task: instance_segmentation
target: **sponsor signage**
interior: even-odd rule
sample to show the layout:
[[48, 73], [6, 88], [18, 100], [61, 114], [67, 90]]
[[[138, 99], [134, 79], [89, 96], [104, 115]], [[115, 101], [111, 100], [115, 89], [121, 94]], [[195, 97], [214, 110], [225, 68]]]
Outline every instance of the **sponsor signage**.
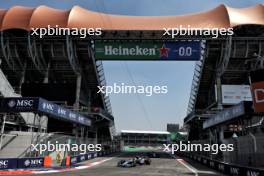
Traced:
[[80, 162], [86, 161], [84, 160], [88, 160], [89, 159], [85, 156], [88, 156], [84, 154], [82, 155], [78, 155], [77, 160], [78, 164]]
[[70, 164], [73, 165], [77, 164], [78, 162], [78, 156], [73, 156], [75, 157], [71, 157], [70, 160]]
[[33, 98], [29, 97], [25, 98], [20, 97], [16, 97], [14, 98], [2, 98], [0, 101], [1, 105], [0, 112], [33, 112], [37, 110], [38, 102], [38, 98]]
[[256, 82], [251, 84], [252, 94], [253, 98], [254, 110], [256, 112], [264, 112], [264, 81], [260, 81], [262, 82]]
[[15, 158], [1, 158], [0, 161], [0, 169], [13, 169], [17, 168], [17, 159]]
[[207, 120], [203, 123], [203, 127], [204, 129], [210, 127], [224, 122], [235, 118], [245, 114], [246, 112], [245, 107], [245, 103], [243, 102], [240, 103], [232, 107], [225, 109], [222, 111], [213, 116]]
[[92, 154], [88, 153], [86, 155], [87, 160], [90, 160], [92, 158]]
[[59, 119], [71, 121], [75, 123], [77, 123], [88, 126], [91, 126], [91, 120], [79, 113], [70, 110], [58, 105], [44, 99], [37, 97], [15, 97], [13, 98], [4, 98], [0, 99], [0, 112], [8, 112], [12, 113], [17, 112], [29, 112], [44, 113], [49, 115], [53, 115], [51, 116]]
[[30, 168], [43, 167], [44, 165], [44, 158], [21, 158], [23, 159], [18, 159], [18, 168]]
[[234, 176], [238, 176], [242, 174], [241, 171], [240, 167], [231, 166], [229, 172], [230, 174]]
[[252, 97], [250, 87], [249, 85], [222, 85], [222, 103], [226, 105], [232, 105], [240, 103], [242, 101], [252, 101]]
[[41, 112], [47, 113], [52, 115], [58, 118], [62, 118], [62, 119], [71, 121], [77, 123], [89, 126], [91, 125], [91, 120], [82, 115], [78, 113], [65, 108], [56, 104], [50, 102], [41, 98], [39, 98], [38, 111]]
[[95, 58], [98, 60], [171, 60], [188, 61], [193, 60], [195, 61], [200, 60], [201, 54], [201, 41], [196, 40], [192, 41], [183, 40], [167, 42], [159, 41], [129, 41], [125, 40], [105, 41], [99, 40], [95, 42]]

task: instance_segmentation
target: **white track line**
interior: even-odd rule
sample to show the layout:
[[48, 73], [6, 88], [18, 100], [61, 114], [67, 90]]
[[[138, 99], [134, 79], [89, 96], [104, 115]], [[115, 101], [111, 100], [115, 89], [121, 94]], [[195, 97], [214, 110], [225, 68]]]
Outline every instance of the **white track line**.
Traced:
[[188, 164], [187, 163], [185, 160], [181, 159], [177, 159], [178, 162], [180, 163], [193, 173], [194, 173], [195, 176], [198, 176], [198, 172], [197, 169], [196, 169], [190, 165]]

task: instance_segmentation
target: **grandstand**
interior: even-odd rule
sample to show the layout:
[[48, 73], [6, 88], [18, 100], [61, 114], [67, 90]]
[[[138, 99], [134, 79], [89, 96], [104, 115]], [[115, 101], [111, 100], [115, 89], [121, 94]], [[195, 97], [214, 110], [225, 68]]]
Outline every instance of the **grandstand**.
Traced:
[[123, 146], [140, 147], [160, 147], [164, 144], [167, 144], [169, 141], [170, 133], [166, 131], [148, 131], [130, 130], [121, 130], [121, 140], [123, 144]]
[[[263, 166], [264, 162], [260, 157], [264, 152], [262, 139], [263, 133], [262, 127], [263, 117], [263, 112], [257, 111], [255, 106], [253, 105], [252, 88], [253, 83], [263, 81], [264, 41], [264, 28], [263, 23], [259, 25], [239, 25], [234, 28], [235, 35], [222, 40], [207, 40], [204, 54], [201, 60], [196, 63], [189, 102], [187, 113], [184, 122], [188, 129], [188, 139], [194, 143], [217, 143], [234, 144], [235, 150], [232, 152], [224, 152], [217, 155], [212, 155], [209, 153], [200, 153], [201, 155], [229, 163], [239, 164], [249, 166]], [[245, 15], [250, 9], [244, 9]], [[264, 19], [262, 14], [262, 20]]]
[[[62, 143], [66, 143], [70, 140], [74, 143], [100, 143], [107, 146], [111, 143], [115, 130], [113, 117], [109, 98], [103, 94], [97, 94], [97, 86], [102, 86], [106, 84], [102, 62], [95, 60], [90, 40], [75, 40], [69, 36], [48, 36], [43, 40], [35, 36], [31, 36], [30, 33], [19, 26], [28, 16], [28, 8], [15, 7], [6, 12], [1, 11], [1, 43], [0, 58], [1, 62], [0, 81], [1, 107], [2, 105], [2, 100], [9, 98], [20, 99], [27, 97], [40, 97], [45, 99], [52, 105], [74, 113], [78, 116], [83, 116], [84, 119], [90, 121], [90, 124], [84, 124], [59, 118], [51, 114], [40, 112], [5, 112], [1, 111], [1, 146], [0, 157], [17, 157], [32, 156], [29, 147], [31, 143], [41, 143], [58, 139]], [[22, 14], [26, 18], [18, 19], [19, 23], [13, 24]]]

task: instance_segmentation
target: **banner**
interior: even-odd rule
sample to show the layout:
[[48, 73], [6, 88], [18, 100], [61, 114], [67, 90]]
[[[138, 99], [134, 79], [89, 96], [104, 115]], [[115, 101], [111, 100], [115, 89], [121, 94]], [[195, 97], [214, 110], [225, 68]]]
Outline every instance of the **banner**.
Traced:
[[225, 109], [222, 111], [221, 111], [207, 120], [203, 122], [203, 127], [204, 129], [224, 122], [240, 116], [245, 114], [246, 112], [245, 106], [244, 102], [241, 102], [241, 103], [232, 107]]
[[77, 158], [77, 162], [79, 163], [80, 162], [84, 162], [82, 161], [88, 160], [88, 159], [87, 155], [83, 154], [81, 156], [80, 154]]
[[222, 103], [228, 105], [232, 105], [240, 103], [242, 101], [252, 101], [252, 97], [249, 85], [222, 85]]
[[17, 158], [1, 158], [0, 161], [0, 169], [13, 169], [17, 168]]
[[0, 101], [0, 112], [35, 112], [37, 111], [38, 103], [39, 99], [34, 97], [14, 97], [12, 98], [1, 98]]
[[91, 126], [91, 120], [82, 115], [81, 114], [70, 110], [56, 104], [50, 102], [41, 98], [39, 98], [38, 111], [53, 115], [53, 116], [58, 118], [61, 119], [68, 120], [77, 123], [89, 126]]
[[0, 112], [8, 112], [12, 113], [23, 112], [27, 112], [44, 113], [53, 117], [61, 120], [65, 120], [84, 125], [89, 126], [91, 126], [91, 121], [88, 117], [81, 114], [77, 112], [72, 111], [61, 106], [53, 103], [42, 98], [36, 97], [14, 97], [10, 98], [1, 98], [0, 101]]
[[70, 165], [74, 165], [78, 163], [78, 156], [74, 156], [70, 158]]
[[201, 54], [201, 41], [196, 40], [194, 41], [169, 41], [165, 42], [161, 41], [129, 41], [125, 40], [105, 41], [99, 40], [95, 42], [95, 58], [98, 60], [161, 60], [171, 60], [188, 61], [192, 60], [195, 61], [200, 60]]
[[43, 167], [44, 165], [44, 158], [20, 158], [22, 159], [18, 159], [18, 168], [34, 168]]
[[264, 81], [260, 81], [262, 82], [256, 82], [251, 84], [252, 93], [253, 97], [254, 111], [257, 112], [264, 112]]

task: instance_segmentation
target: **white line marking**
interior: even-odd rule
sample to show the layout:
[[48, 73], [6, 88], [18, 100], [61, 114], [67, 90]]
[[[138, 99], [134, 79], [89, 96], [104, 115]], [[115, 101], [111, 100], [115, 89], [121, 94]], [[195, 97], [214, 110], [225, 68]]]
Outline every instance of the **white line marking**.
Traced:
[[198, 176], [198, 172], [197, 169], [196, 169], [190, 165], [182, 159], [178, 159], [176, 160], [188, 169], [193, 173], [196, 175], [194, 176]]

